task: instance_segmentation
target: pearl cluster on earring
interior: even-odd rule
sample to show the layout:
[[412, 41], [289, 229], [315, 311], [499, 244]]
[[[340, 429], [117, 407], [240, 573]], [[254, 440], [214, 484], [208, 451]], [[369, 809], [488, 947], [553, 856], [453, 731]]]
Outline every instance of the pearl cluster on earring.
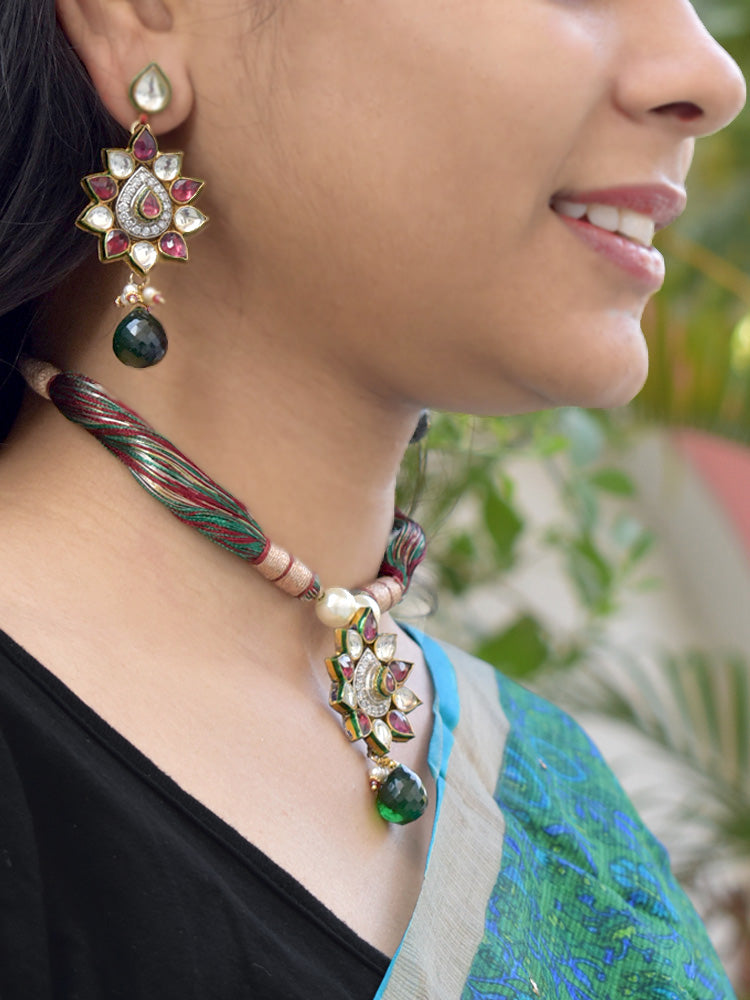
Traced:
[[131, 279], [123, 288], [120, 294], [115, 301], [116, 305], [120, 307], [124, 307], [128, 305], [143, 305], [147, 306], [162, 304], [165, 302], [164, 295], [151, 285], [142, 286], [134, 281], [135, 276], [131, 274]]

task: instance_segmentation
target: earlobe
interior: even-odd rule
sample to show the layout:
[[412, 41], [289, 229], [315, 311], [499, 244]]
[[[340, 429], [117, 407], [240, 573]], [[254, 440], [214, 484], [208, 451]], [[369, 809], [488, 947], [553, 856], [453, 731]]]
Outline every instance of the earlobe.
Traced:
[[128, 96], [132, 81], [149, 63], [156, 63], [171, 82], [172, 99], [167, 109], [153, 116], [153, 127], [160, 132], [168, 132], [182, 124], [190, 114], [193, 100], [193, 91], [187, 68], [181, 37], [170, 9], [160, 0], [55, 0], [58, 18], [71, 44], [86, 68], [104, 104], [116, 120], [127, 129], [137, 114]]

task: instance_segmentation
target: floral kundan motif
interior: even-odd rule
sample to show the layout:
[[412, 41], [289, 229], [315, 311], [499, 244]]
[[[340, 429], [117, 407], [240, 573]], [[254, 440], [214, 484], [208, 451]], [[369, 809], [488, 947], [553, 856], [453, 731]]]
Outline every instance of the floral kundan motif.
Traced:
[[377, 621], [371, 609], [363, 609], [346, 629], [336, 629], [336, 654], [325, 661], [332, 683], [330, 705], [342, 715], [345, 733], [352, 742], [364, 739], [372, 756], [380, 759], [388, 754], [393, 742], [404, 742], [414, 738], [414, 733], [407, 715], [421, 704], [421, 700], [405, 684], [413, 664], [395, 659], [397, 638], [394, 634], [379, 634]]
[[160, 153], [157, 140], [146, 123], [135, 126], [127, 149], [103, 149], [104, 171], [84, 177], [82, 184], [91, 200], [75, 222], [78, 227], [99, 236], [99, 258], [104, 262], [125, 259], [139, 274], [146, 275], [160, 258], [182, 261], [188, 260], [187, 234], [203, 228], [208, 218], [191, 204], [203, 186], [202, 181], [182, 176], [182, 152]]

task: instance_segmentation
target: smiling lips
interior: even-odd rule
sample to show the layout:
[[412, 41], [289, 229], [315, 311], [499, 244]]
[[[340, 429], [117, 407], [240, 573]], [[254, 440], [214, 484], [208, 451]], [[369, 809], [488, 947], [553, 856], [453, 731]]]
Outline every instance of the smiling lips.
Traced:
[[578, 192], [562, 193], [551, 200], [551, 207], [571, 230], [593, 249], [607, 257], [652, 291], [658, 290], [664, 282], [664, 260], [652, 245], [655, 232], [676, 220], [685, 208], [686, 198], [683, 190], [666, 185], [645, 185]]

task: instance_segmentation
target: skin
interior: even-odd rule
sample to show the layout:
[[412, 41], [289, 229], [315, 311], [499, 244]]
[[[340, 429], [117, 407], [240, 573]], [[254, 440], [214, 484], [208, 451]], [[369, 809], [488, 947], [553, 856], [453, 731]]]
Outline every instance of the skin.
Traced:
[[[391, 521], [396, 470], [422, 405], [479, 413], [511, 413], [559, 404], [622, 405], [641, 387], [648, 363], [639, 321], [649, 295], [621, 270], [574, 238], [548, 205], [558, 191], [659, 182], [683, 185], [696, 138], [727, 125], [744, 104], [744, 83], [735, 65], [706, 34], [687, 0], [280, 0], [273, 10], [239, 0], [57, 0], [60, 19], [111, 112], [126, 126], [135, 117], [126, 97], [129, 82], [147, 62], [158, 61], [173, 82], [174, 103], [152, 121], [164, 149], [185, 149], [187, 173], [209, 181], [199, 204], [213, 222], [190, 242], [190, 265], [157, 267], [152, 278], [168, 299], [159, 312], [172, 340], [163, 365], [138, 374], [119, 365], [110, 350], [114, 298], [128, 276], [122, 265], [84, 267], [52, 298], [33, 338], [36, 355], [92, 375], [139, 412], [249, 506], [270, 536], [317, 569], [326, 585], [355, 587], [375, 578]], [[281, 595], [236, 559], [170, 519], [98, 445], [41, 401], [30, 399], [0, 459], [0, 588], [4, 628], [176, 780], [297, 877], [358, 932], [389, 955], [396, 948], [420, 891], [431, 818], [403, 829], [386, 828], [373, 813], [359, 756], [348, 748], [328, 707], [322, 662], [332, 640], [309, 609]], [[422, 709], [418, 736], [399, 756], [425, 774], [429, 721]], [[404, 638], [403, 655], [417, 659], [414, 688], [429, 703], [431, 685], [424, 665]], [[288, 718], [304, 720], [279, 737], [280, 705]], [[342, 864], [353, 874], [345, 885], [336, 875]]]

